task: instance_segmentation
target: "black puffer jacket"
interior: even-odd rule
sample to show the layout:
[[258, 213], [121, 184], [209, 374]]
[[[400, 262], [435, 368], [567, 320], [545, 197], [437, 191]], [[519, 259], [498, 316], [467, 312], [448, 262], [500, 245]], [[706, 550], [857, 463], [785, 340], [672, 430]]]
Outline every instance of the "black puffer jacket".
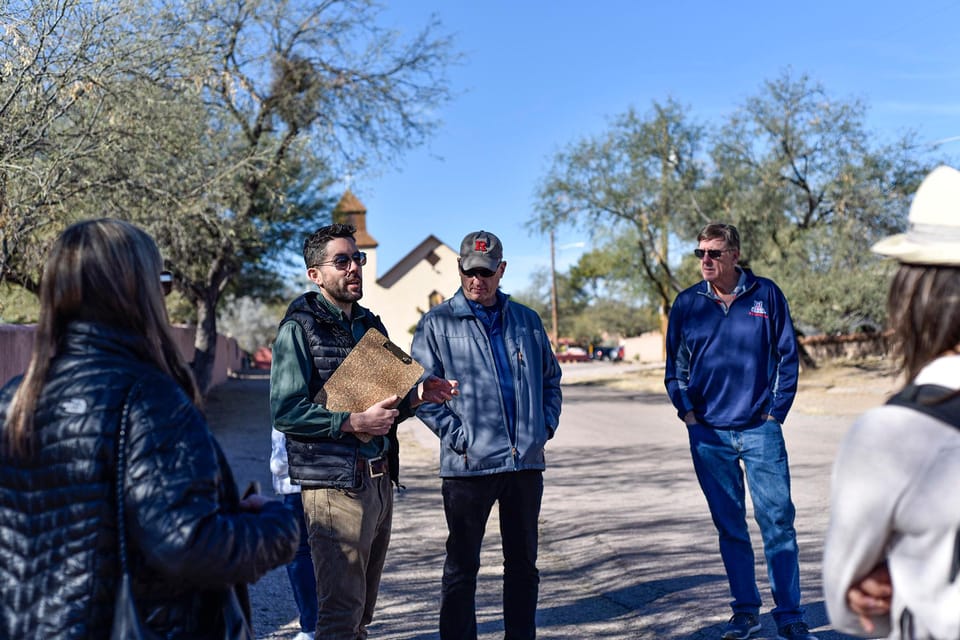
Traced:
[[[244, 583], [253, 582], [269, 570], [292, 560], [299, 534], [295, 517], [278, 502], [271, 502], [260, 513], [239, 513], [237, 488], [224, 458], [203, 417], [175, 381], [138, 356], [138, 338], [96, 324], [74, 323], [56, 357], [36, 411], [36, 454], [28, 460], [0, 453], [0, 639], [88, 639], [109, 637], [119, 570], [116, 534], [115, 478], [116, 438], [125, 401], [129, 404], [125, 507], [135, 601], [148, 625], [168, 638], [212, 638], [222, 634], [217, 616], [228, 588], [236, 588], [243, 604], [247, 605]], [[7, 410], [19, 378], [0, 391], [0, 426], [5, 423]]]

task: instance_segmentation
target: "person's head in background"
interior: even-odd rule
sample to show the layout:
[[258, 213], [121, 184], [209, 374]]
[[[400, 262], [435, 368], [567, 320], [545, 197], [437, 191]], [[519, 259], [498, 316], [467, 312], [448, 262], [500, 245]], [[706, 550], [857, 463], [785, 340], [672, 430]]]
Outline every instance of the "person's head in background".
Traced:
[[24, 379], [14, 397], [7, 420], [8, 442], [14, 443], [14, 451], [25, 452], [32, 426], [33, 414], [51, 362], [56, 355], [69, 326], [73, 322], [95, 323], [132, 336], [132, 346], [141, 358], [152, 363], [176, 380], [189, 396], [199, 405], [201, 397], [191, 373], [179, 353], [169, 325], [160, 278], [163, 264], [158, 248], [150, 236], [139, 228], [125, 221], [103, 218], [74, 223], [62, 232], [50, 250], [44, 268], [39, 295], [39, 312], [32, 354]]
[[167, 270], [165, 270], [160, 273], [161, 290], [165, 297], [169, 295], [173, 289], [173, 276], [171, 272]]
[[897, 259], [900, 264], [890, 284], [887, 302], [888, 322], [893, 331], [893, 354], [907, 381], [914, 379], [923, 367], [939, 356], [956, 351], [960, 345], [960, 171], [941, 165], [926, 177], [915, 195], [910, 209], [908, 231], [880, 241], [871, 248], [875, 253]]

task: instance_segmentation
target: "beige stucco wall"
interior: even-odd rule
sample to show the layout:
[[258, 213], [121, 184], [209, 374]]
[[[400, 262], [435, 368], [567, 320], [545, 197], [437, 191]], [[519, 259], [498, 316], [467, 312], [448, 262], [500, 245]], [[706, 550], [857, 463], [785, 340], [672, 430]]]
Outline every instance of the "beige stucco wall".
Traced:
[[[0, 387], [14, 376], [24, 372], [28, 363], [33, 343], [34, 325], [0, 325]], [[218, 336], [215, 360], [211, 383], [211, 387], [225, 382], [231, 374], [240, 370], [243, 363], [243, 353], [234, 339]], [[193, 344], [195, 329], [187, 326], [173, 326], [173, 332], [181, 355], [188, 361], [192, 359], [194, 351]]]
[[426, 260], [421, 260], [408, 272], [388, 289], [382, 288], [370, 275], [377, 273], [376, 250], [367, 250], [369, 260], [364, 268], [364, 296], [361, 303], [381, 317], [392, 341], [405, 350], [409, 352], [413, 336], [412, 331], [423, 313], [429, 310], [431, 292], [437, 291], [446, 299], [452, 296], [459, 286], [457, 263], [458, 254], [446, 245], [440, 245], [434, 251], [440, 259], [433, 266]]
[[624, 350], [624, 360], [628, 362], [637, 362], [646, 363], [663, 362], [664, 358], [663, 353], [663, 341], [661, 332], [647, 332], [639, 336], [627, 338], [623, 340]]

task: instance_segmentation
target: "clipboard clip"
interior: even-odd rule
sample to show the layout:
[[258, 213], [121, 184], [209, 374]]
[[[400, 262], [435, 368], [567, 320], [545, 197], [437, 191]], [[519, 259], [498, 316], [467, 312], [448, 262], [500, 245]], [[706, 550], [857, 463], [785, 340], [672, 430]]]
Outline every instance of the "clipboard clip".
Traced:
[[381, 345], [402, 362], [408, 365], [412, 363], [412, 357], [407, 354], [391, 341], [387, 340]]

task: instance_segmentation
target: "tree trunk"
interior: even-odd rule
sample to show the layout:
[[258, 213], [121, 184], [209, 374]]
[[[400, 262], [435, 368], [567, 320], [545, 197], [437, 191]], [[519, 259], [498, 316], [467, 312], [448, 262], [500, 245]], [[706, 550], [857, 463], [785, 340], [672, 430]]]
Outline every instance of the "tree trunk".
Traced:
[[797, 343], [800, 366], [801, 371], [805, 369], [814, 369], [818, 368], [817, 362], [810, 354], [804, 345], [798, 341]]
[[206, 395], [211, 383], [216, 354], [217, 339], [216, 316], [216, 300], [212, 300], [207, 296], [199, 297], [196, 304], [197, 318], [197, 325], [194, 343], [195, 350], [192, 365], [193, 372], [202, 394]]
[[661, 358], [666, 362], [667, 348], [667, 335], [669, 319], [669, 313], [665, 304], [660, 306], [659, 313], [661, 337]]

